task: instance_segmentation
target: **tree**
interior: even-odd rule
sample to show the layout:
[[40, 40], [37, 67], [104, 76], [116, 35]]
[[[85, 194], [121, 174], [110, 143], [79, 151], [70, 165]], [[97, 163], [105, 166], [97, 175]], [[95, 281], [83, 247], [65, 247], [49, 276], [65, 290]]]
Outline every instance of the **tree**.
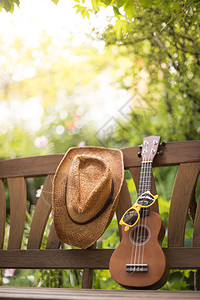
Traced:
[[[101, 9], [101, 6], [112, 6], [114, 14], [113, 19], [106, 28], [103, 33], [96, 32], [96, 38], [106, 41], [106, 48], [113, 48], [123, 57], [128, 57], [132, 62], [118, 81], [119, 86], [128, 90], [132, 90], [134, 96], [139, 91], [142, 95], [142, 100], [147, 104], [141, 109], [135, 109], [132, 113], [131, 121], [125, 125], [121, 126], [118, 131], [121, 137], [128, 137], [130, 144], [136, 141], [129, 136], [138, 136], [136, 132], [143, 136], [153, 133], [158, 133], [168, 140], [187, 139], [198, 139], [199, 129], [200, 93], [198, 88], [200, 81], [200, 62], [199, 9], [200, 1], [179, 1], [178, 3], [173, 1], [151, 1], [141, 0], [135, 1], [129, 0], [123, 1], [100, 1], [91, 1], [93, 9], [97, 12]], [[84, 15], [86, 10], [80, 10], [85, 7], [84, 1], [78, 1], [77, 10]]]

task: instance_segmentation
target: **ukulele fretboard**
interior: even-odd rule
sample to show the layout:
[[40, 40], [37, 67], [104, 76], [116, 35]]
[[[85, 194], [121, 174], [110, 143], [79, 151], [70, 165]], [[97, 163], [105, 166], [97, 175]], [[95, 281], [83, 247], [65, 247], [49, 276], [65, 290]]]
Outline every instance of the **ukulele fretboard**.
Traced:
[[[138, 197], [142, 194], [147, 191], [151, 191], [151, 185], [152, 167], [152, 161], [143, 161], [142, 164], [141, 168], [140, 177], [138, 193]], [[144, 208], [146, 209], [141, 209], [141, 217], [145, 217], [145, 216], [149, 215], [149, 208]]]

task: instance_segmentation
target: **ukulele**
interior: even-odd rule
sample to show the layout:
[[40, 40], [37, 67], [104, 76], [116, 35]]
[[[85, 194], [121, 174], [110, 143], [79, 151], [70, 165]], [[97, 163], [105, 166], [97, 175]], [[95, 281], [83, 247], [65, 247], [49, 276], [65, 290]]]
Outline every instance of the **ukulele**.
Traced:
[[122, 239], [118, 247], [114, 251], [110, 259], [109, 268], [111, 275], [115, 281], [126, 288], [141, 289], [157, 289], [163, 286], [167, 280], [169, 275], [169, 267], [161, 247], [165, 232], [164, 225], [159, 215], [155, 211], [150, 210], [150, 206], [156, 201], [158, 195], [154, 196], [150, 193], [151, 187], [152, 163], [157, 152], [160, 140], [160, 136], [151, 136], [143, 139], [142, 152], [142, 161], [138, 193], [138, 198], [135, 204], [124, 213], [120, 222], [122, 225]]

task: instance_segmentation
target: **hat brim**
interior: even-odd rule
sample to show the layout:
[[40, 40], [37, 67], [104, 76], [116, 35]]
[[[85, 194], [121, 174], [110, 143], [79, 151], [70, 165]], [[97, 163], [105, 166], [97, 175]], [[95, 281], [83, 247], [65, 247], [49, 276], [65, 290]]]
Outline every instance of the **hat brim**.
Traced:
[[[64, 243], [81, 248], [87, 248], [93, 244], [103, 233], [106, 229], [111, 221], [117, 206], [120, 192], [123, 183], [124, 175], [123, 155], [121, 150], [89, 146], [87, 147], [78, 147], [70, 148], [64, 156], [59, 165], [54, 176], [53, 187], [52, 204], [54, 227], [59, 239]], [[113, 198], [114, 200], [100, 216], [88, 224], [83, 225], [79, 225], [73, 222], [70, 218], [67, 211], [65, 198], [67, 179], [72, 161], [77, 154], [85, 154], [101, 156], [108, 161], [111, 171], [114, 184]]]

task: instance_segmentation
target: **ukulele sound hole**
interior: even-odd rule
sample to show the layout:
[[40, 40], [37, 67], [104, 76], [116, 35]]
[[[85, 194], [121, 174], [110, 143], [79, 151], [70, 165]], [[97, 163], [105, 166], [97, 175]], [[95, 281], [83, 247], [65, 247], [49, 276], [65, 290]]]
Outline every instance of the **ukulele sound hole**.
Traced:
[[139, 246], [143, 245], [149, 241], [151, 233], [149, 228], [145, 225], [138, 225], [134, 227], [133, 227], [131, 231], [130, 230], [129, 238], [132, 244]]

